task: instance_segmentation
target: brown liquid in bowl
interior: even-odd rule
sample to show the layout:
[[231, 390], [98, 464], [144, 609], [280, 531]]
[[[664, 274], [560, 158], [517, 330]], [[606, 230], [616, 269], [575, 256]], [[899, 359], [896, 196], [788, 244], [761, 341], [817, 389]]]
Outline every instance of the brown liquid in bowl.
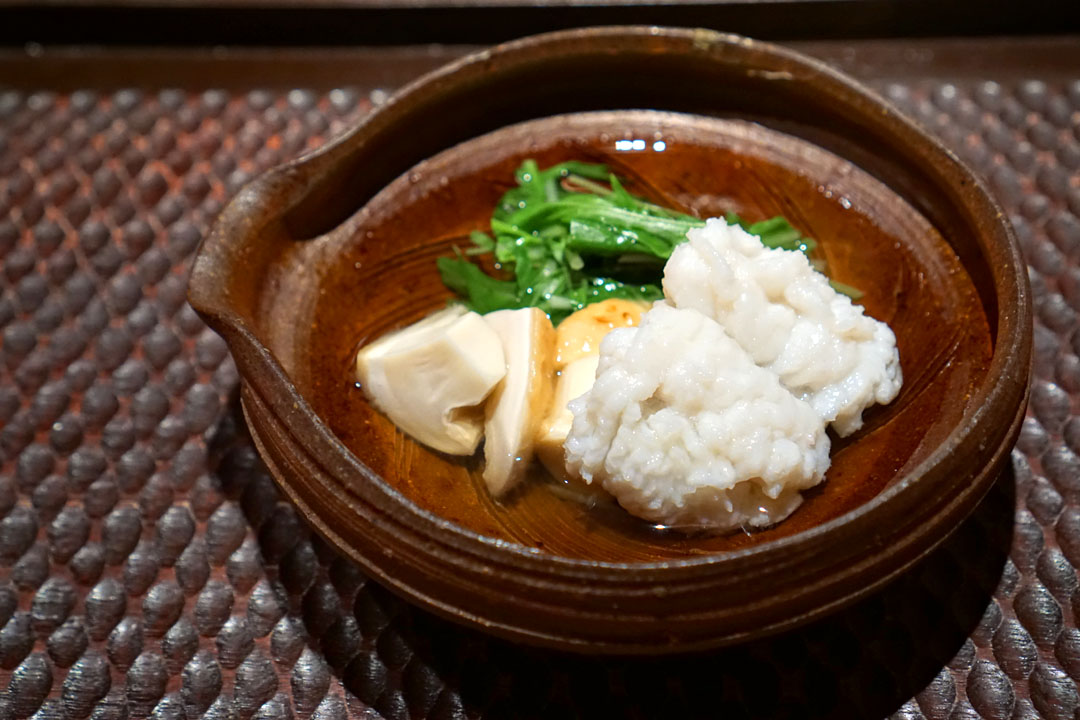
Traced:
[[[867, 501], [927, 457], [963, 413], [975, 383], [987, 373], [992, 343], [990, 328], [972, 282], [946, 241], [926, 220], [892, 191], [850, 164], [799, 139], [744, 122], [648, 111], [620, 111], [548, 118], [501, 130], [443, 152], [391, 184], [340, 230], [302, 245], [271, 282], [262, 304], [265, 312], [295, 314], [299, 328], [289, 346], [272, 347], [314, 409], [357, 457], [415, 504], [473, 531], [568, 557], [615, 561], [658, 560], [729, 551], [789, 535], [837, 517]], [[590, 504], [538, 472], [505, 502], [491, 501], [479, 476], [480, 460], [444, 457], [412, 441], [370, 406], [355, 382], [353, 362], [357, 346], [393, 328], [403, 326], [442, 306], [450, 296], [439, 280], [434, 259], [466, 244], [469, 231], [486, 229], [494, 203], [512, 184], [515, 167], [531, 156], [543, 167], [571, 158], [608, 164], [636, 193], [706, 218], [733, 210], [751, 221], [782, 214], [804, 233], [817, 239], [831, 277], [863, 290], [866, 313], [889, 324], [896, 334], [905, 381], [900, 395], [891, 405], [868, 410], [864, 429], [849, 439], [833, 439], [832, 464], [824, 484], [805, 494], [805, 502], [789, 519], [767, 530], [710, 537], [661, 532], [602, 498]], [[295, 304], [312, 258], [334, 254], [332, 274], [317, 278], [318, 296]], [[620, 151], [618, 140], [643, 140], [644, 150]]]

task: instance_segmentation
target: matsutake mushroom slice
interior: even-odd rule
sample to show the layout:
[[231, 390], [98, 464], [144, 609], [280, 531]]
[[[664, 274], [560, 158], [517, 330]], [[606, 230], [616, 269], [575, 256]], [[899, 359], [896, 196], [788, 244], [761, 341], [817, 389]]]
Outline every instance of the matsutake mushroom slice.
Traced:
[[355, 362], [362, 387], [370, 400], [402, 430], [420, 442], [436, 450], [455, 455], [472, 455], [483, 437], [484, 419], [481, 405], [506, 374], [506, 366], [502, 342], [490, 325], [478, 314], [455, 305], [417, 323], [386, 335], [361, 349]]
[[506, 493], [520, 480], [532, 458], [537, 431], [549, 407], [553, 390], [555, 331], [547, 315], [536, 307], [516, 310], [503, 310], [487, 314], [484, 318], [500, 339], [506, 362], [506, 375], [488, 401], [486, 408], [484, 481], [492, 495], [498, 497]]

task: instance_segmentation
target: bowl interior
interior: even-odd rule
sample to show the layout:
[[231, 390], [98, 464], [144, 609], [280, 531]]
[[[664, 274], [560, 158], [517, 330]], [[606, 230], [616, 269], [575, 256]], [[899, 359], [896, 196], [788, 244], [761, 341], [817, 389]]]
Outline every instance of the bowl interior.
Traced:
[[[993, 337], [979, 292], [957, 255], [931, 222], [888, 187], [847, 161], [799, 137], [746, 121], [670, 112], [623, 110], [576, 113], [520, 123], [464, 142], [412, 167], [334, 231], [291, 247], [272, 264], [259, 293], [260, 334], [311, 406], [356, 457], [415, 504], [473, 531], [566, 557], [630, 562], [651, 561], [722, 552], [787, 536], [840, 516], [866, 502], [927, 457], [959, 423], [975, 387], [986, 377]], [[514, 169], [526, 158], [535, 158], [542, 167], [570, 158], [605, 163], [630, 182], [630, 190], [705, 218], [734, 211], [753, 221], [780, 214], [817, 241], [831, 277], [861, 289], [867, 313], [890, 324], [897, 337], [905, 380], [901, 395], [889, 406], [868, 410], [865, 428], [850, 439], [833, 439], [832, 466], [825, 481], [792, 517], [769, 530], [707, 537], [658, 532], [598, 495], [567, 488], [538, 472], [505, 502], [492, 502], [483, 487], [478, 459], [448, 458], [413, 442], [370, 406], [354, 382], [353, 361], [358, 345], [442, 307], [450, 296], [439, 280], [434, 259], [467, 244], [469, 231], [486, 229], [494, 203], [512, 183]]]

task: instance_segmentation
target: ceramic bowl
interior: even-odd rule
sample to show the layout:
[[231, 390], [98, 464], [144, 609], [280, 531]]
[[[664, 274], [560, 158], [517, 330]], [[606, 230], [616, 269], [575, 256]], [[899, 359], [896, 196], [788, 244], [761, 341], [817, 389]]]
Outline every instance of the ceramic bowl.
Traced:
[[[259, 450], [283, 490], [316, 530], [383, 584], [434, 613], [516, 641], [591, 653], [654, 653], [701, 649], [783, 630], [845, 605], [883, 585], [938, 545], [975, 506], [1003, 467], [1023, 419], [1031, 361], [1031, 307], [1024, 264], [1009, 225], [981, 183], [941, 145], [871, 92], [814, 60], [776, 46], [701, 30], [619, 27], [574, 30], [528, 38], [464, 58], [409, 85], [336, 141], [249, 184], [225, 209], [198, 253], [190, 281], [190, 303], [227, 341], [240, 371], [242, 406]], [[832, 277], [863, 289], [866, 312], [890, 323], [897, 336], [906, 383], [896, 402], [868, 412], [864, 430], [836, 443], [828, 479], [791, 518], [766, 531], [711, 537], [658, 532], [605, 502], [585, 502], [536, 477], [504, 504], [489, 500], [477, 476], [478, 460], [443, 457], [411, 441], [371, 407], [355, 384], [352, 362], [359, 344], [442, 306], [448, 298], [433, 261], [483, 227], [520, 161], [531, 156], [543, 165], [570, 158], [607, 162], [640, 193], [705, 217], [733, 210], [752, 220], [781, 213], [818, 241]]]

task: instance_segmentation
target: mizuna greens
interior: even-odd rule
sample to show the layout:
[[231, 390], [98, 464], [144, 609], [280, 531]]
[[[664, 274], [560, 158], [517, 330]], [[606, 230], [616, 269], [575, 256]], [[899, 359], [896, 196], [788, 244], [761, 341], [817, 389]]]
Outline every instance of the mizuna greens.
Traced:
[[[664, 263], [677, 245], [685, 241], [687, 230], [704, 226], [704, 220], [647, 202], [627, 192], [619, 178], [604, 165], [570, 161], [541, 171], [534, 160], [526, 160], [516, 172], [517, 186], [503, 195], [491, 216], [491, 235], [477, 231], [471, 235], [472, 248], [436, 260], [444, 284], [460, 296], [468, 308], [482, 314], [497, 310], [538, 307], [548, 314], [555, 325], [572, 312], [592, 303], [612, 298], [652, 301], [664, 297], [660, 285]], [[803, 235], [781, 216], [750, 224], [731, 212], [725, 218], [759, 237], [767, 247], [801, 251], [809, 256], [817, 244]], [[499, 279], [487, 274], [465, 256], [492, 253], [498, 266], [507, 271], [513, 279]], [[833, 282], [834, 289], [858, 298], [858, 290]], [[811, 261], [820, 271], [821, 265], [811, 257]]]

